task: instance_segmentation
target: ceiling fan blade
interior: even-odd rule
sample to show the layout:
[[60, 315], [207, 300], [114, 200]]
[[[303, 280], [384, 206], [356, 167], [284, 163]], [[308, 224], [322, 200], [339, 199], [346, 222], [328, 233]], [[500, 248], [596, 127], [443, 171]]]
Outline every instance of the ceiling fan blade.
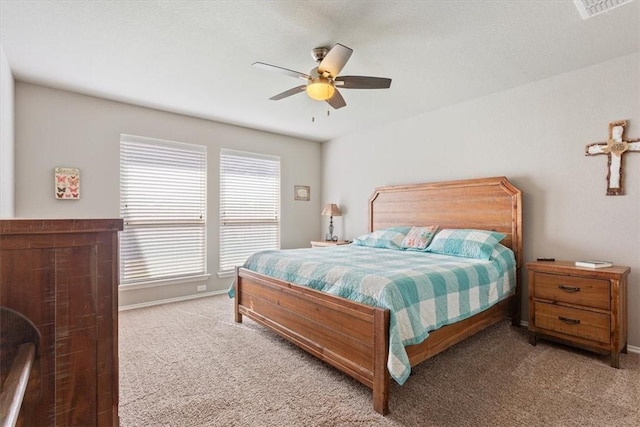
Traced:
[[392, 79], [387, 78], [360, 76], [340, 76], [335, 79], [336, 86], [345, 89], [385, 89], [390, 87]]
[[328, 72], [330, 76], [334, 77], [338, 75], [349, 59], [353, 52], [353, 50], [339, 43], [332, 47], [318, 66], [318, 73], [321, 74]]
[[333, 96], [329, 99], [326, 100], [327, 103], [335, 109], [338, 109], [346, 106], [346, 103], [344, 99], [337, 89], [334, 92]]
[[279, 100], [296, 94], [305, 91], [306, 87], [306, 85], [300, 85], [302, 86], [295, 87], [269, 98], [271, 100]]
[[303, 80], [307, 80], [311, 78], [310, 76], [304, 73], [273, 65], [260, 62], [256, 62], [251, 65], [258, 68], [269, 71], [276, 72], [290, 76], [303, 79]]

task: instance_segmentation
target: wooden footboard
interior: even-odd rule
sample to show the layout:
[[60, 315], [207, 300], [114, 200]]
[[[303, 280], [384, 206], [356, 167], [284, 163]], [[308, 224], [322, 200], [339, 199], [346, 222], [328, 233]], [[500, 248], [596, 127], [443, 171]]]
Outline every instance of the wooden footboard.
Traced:
[[243, 314], [265, 326], [322, 360], [328, 363], [354, 378], [373, 390], [374, 409], [381, 414], [388, 414], [389, 384], [389, 374], [386, 366], [388, 355], [389, 313], [387, 309], [376, 308], [268, 277], [241, 268], [237, 270], [235, 286], [235, 321], [241, 323]]

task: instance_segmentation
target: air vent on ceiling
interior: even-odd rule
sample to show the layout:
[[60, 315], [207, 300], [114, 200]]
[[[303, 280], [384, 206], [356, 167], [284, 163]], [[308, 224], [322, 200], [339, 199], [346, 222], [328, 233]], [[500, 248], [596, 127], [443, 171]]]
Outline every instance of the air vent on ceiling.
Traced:
[[587, 19], [600, 14], [607, 12], [612, 9], [622, 5], [633, 0], [574, 0], [574, 3], [583, 19]]

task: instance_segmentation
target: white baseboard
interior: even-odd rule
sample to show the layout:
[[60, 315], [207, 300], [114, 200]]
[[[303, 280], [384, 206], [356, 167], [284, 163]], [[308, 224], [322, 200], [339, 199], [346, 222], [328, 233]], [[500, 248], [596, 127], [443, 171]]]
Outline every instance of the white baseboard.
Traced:
[[[640, 354], [640, 347], [629, 345], [627, 345], [627, 351], [632, 353], [636, 353]], [[528, 327], [528, 322], [524, 320], [521, 320], [520, 324], [524, 327]]]
[[220, 290], [216, 291], [195, 294], [172, 298], [160, 300], [151, 301], [143, 303], [134, 304], [130, 304], [125, 306], [121, 306], [117, 309], [120, 311], [124, 311], [141, 308], [182, 301], [224, 294], [228, 292], [227, 290]]
[[627, 348], [628, 352], [640, 354], [640, 347], [633, 346], [629, 345], [627, 345]]

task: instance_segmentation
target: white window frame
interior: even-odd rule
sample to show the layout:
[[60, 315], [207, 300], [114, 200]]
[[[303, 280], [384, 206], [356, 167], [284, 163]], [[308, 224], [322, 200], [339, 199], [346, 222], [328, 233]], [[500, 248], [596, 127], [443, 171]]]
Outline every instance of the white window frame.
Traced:
[[[276, 156], [226, 149], [220, 149], [220, 248], [218, 277], [229, 277], [233, 275], [236, 267], [241, 265], [252, 253], [262, 250], [280, 249], [281, 215], [281, 158]], [[234, 180], [233, 168], [247, 168], [242, 174], [237, 173]], [[236, 177], [243, 174], [242, 178]]]
[[[120, 212], [124, 222], [124, 229], [120, 235], [120, 289], [125, 290], [205, 280], [210, 276], [207, 272], [207, 200], [207, 150], [205, 146], [123, 134], [120, 139]], [[136, 181], [129, 180], [136, 175]]]

